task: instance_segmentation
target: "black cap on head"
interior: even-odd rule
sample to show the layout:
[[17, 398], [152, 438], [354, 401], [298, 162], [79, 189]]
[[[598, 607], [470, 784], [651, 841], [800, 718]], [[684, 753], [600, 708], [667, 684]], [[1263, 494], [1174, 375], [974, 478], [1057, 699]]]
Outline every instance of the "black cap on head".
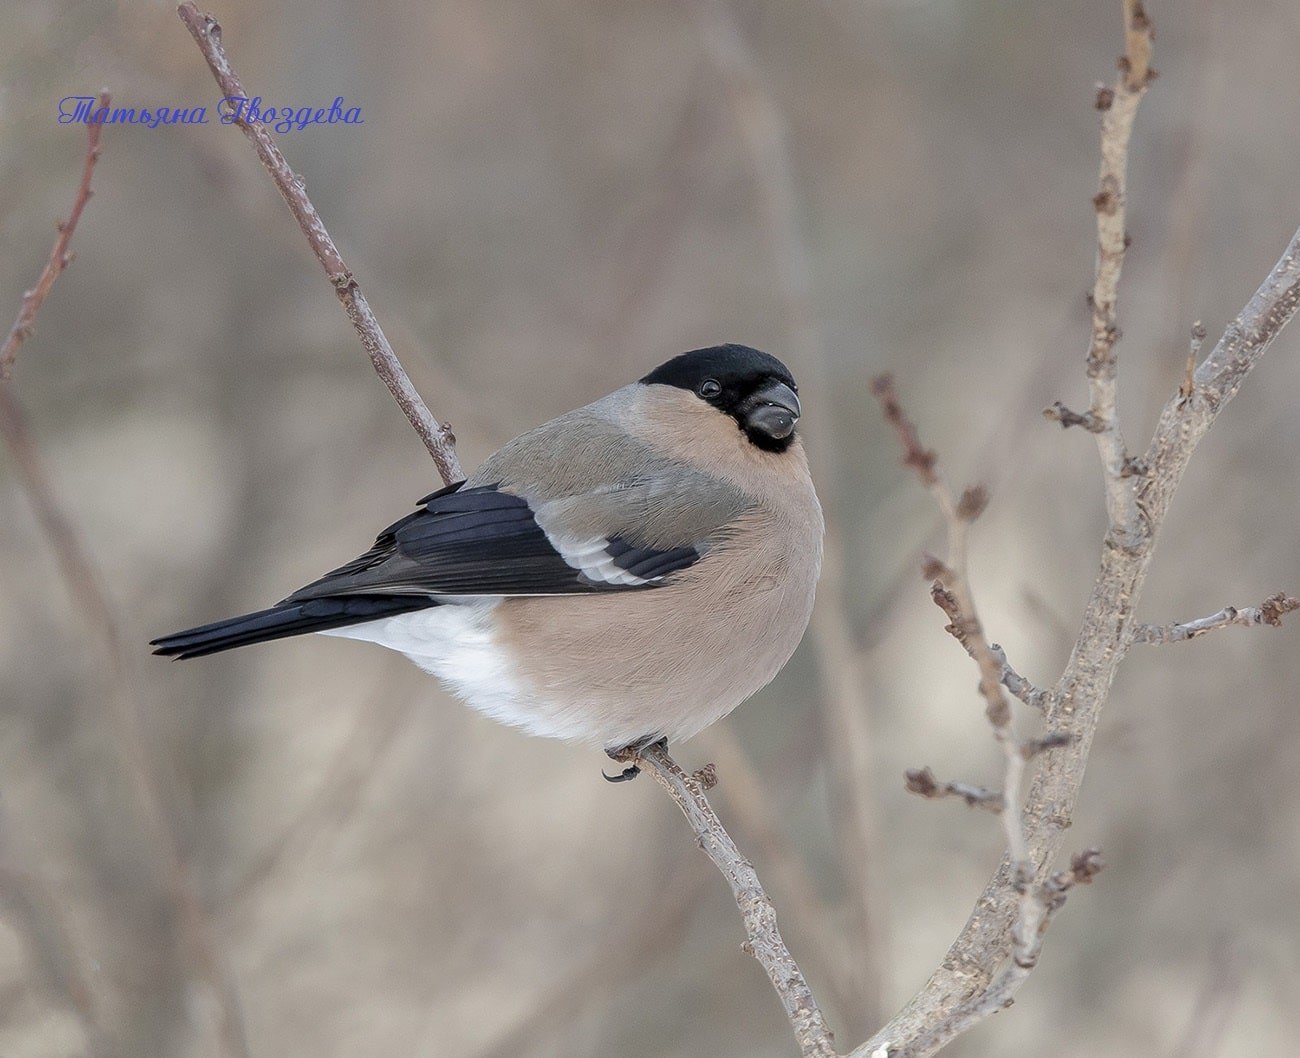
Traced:
[[701, 400], [734, 419], [741, 430], [756, 447], [769, 452], [783, 453], [793, 441], [795, 428], [801, 412], [796, 385], [787, 367], [773, 356], [747, 346], [727, 344], [690, 351], [666, 362], [640, 380], [642, 384], [671, 386], [692, 392]]
[[759, 380], [776, 379], [797, 390], [788, 368], [777, 358], [751, 347], [730, 343], [686, 352], [664, 363], [639, 381], [648, 384], [665, 384], [694, 391], [700, 383], [708, 378], [717, 379], [725, 387]]

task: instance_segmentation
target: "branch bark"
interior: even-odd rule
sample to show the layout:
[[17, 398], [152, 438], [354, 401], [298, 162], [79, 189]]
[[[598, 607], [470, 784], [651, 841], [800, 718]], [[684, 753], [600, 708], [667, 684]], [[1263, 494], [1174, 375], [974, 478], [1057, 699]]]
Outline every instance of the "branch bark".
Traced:
[[836, 1058], [831, 1033], [802, 973], [782, 939], [777, 924], [775, 910], [754, 869], [738, 849], [704, 795], [714, 780], [710, 772], [688, 776], [662, 746], [654, 745], [637, 753], [637, 759], [645, 764], [687, 818], [698, 843], [728, 881], [744, 921], [747, 939], [743, 949], [761, 964], [776, 991], [805, 1058]]
[[[294, 172], [266, 128], [261, 122], [247, 120], [245, 108], [235, 111], [233, 122], [245, 133], [308, 240], [313, 252], [328, 276], [377, 373], [429, 451], [445, 485], [465, 478], [455, 450], [455, 438], [448, 424], [437, 421], [410, 380], [374, 314], [356, 278], [347, 267], [305, 189], [303, 181]], [[225, 98], [249, 98], [231, 64], [222, 43], [220, 24], [213, 15], [200, 12], [193, 2], [180, 3], [177, 12], [199, 47]]]
[[1235, 625], [1250, 627], [1264, 624], [1274, 627], [1281, 627], [1283, 615], [1300, 608], [1300, 600], [1279, 592], [1256, 607], [1237, 608], [1229, 606], [1212, 615], [1187, 622], [1164, 625], [1142, 624], [1135, 626], [1132, 639], [1135, 644], [1159, 645], [1190, 640], [1215, 630]]
[[1152, 28], [1139, 0], [1123, 0], [1126, 52], [1119, 62], [1120, 74], [1113, 87], [1099, 91], [1096, 105], [1102, 112], [1101, 159], [1098, 190], [1093, 199], [1098, 235], [1094, 283], [1089, 298], [1091, 310], [1091, 338], [1086, 361], [1091, 403], [1083, 424], [1094, 434], [1103, 468], [1110, 537], [1121, 547], [1133, 546], [1142, 531], [1131, 462], [1121, 431], [1118, 414], [1117, 364], [1114, 347], [1120, 336], [1117, 311], [1118, 287], [1129, 238], [1126, 228], [1128, 150], [1137, 109], [1155, 73], [1150, 68]]

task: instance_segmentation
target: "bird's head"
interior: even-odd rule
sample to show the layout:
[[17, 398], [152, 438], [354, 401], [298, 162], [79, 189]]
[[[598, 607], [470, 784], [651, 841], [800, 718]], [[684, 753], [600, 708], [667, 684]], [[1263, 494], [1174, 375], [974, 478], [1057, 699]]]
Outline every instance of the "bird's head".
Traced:
[[704, 405], [732, 418], [751, 443], [764, 451], [782, 453], [792, 444], [801, 409], [794, 380], [786, 366], [773, 356], [743, 345], [727, 344], [686, 352], [666, 362], [640, 380], [645, 385], [661, 384], [688, 391]]

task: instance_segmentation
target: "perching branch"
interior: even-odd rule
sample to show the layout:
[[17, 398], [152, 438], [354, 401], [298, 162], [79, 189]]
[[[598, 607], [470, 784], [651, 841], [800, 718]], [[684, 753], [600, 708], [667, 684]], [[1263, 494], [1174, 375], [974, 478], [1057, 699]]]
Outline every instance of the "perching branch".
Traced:
[[[234, 121], [250, 140], [333, 285], [377, 373], [426, 446], [445, 485], [465, 478], [455, 450], [455, 438], [448, 425], [436, 420], [410, 380], [373, 313], [353, 273], [347, 267], [308, 195], [301, 179], [295, 174], [262, 122], [248, 121], [242, 108], [234, 113]], [[223, 49], [220, 24], [213, 15], [200, 12], [194, 3], [186, 1], [178, 6], [179, 15], [202, 52], [225, 98], [249, 98]]]
[[[0, 382], [8, 381], [21, 345], [33, 334], [36, 315], [59, 275], [74, 260], [69, 247], [81, 214], [92, 195], [91, 181], [100, 153], [101, 123], [91, 122], [87, 128], [87, 145], [81, 180], [68, 220], [57, 222], [58, 234], [46, 264], [34, 287], [24, 293], [19, 313], [0, 350]], [[98, 98], [98, 107], [105, 108], [110, 104], [111, 96], [104, 91]]]
[[1229, 606], [1212, 615], [1187, 622], [1164, 625], [1140, 624], [1135, 627], [1131, 641], [1136, 644], [1160, 645], [1190, 640], [1215, 630], [1235, 625], [1250, 627], [1263, 624], [1280, 628], [1284, 615], [1300, 608], [1300, 600], [1279, 592], [1258, 606], [1239, 609]]
[[717, 781], [710, 768], [691, 776], [686, 773], [658, 743], [628, 757], [649, 766], [656, 780], [670, 795], [686, 817], [699, 844], [728, 881], [744, 921], [747, 939], [743, 949], [761, 964], [776, 991], [805, 1058], [836, 1058], [830, 1031], [806, 981], [780, 935], [773, 905], [750, 862], [742, 855], [707, 800], [704, 792]]

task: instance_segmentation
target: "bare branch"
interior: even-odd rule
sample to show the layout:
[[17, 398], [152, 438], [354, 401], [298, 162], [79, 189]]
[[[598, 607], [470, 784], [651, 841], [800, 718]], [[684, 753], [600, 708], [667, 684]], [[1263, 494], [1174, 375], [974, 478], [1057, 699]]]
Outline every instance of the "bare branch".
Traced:
[[[13, 460], [17, 478], [29, 500], [73, 600], [102, 649], [108, 674], [108, 723], [116, 753], [134, 795], [147, 836], [154, 843], [163, 867], [161, 884], [173, 914], [190, 970], [211, 997], [221, 1051], [229, 1058], [248, 1058], [248, 1048], [239, 1000], [184, 851], [175, 834], [169, 808], [179, 799], [150, 755], [120, 618], [48, 474], [26, 417], [5, 378], [0, 378], [0, 435]], [[24, 296], [22, 309], [4, 347], [10, 366], [23, 342], [34, 332], [36, 314], [70, 258], [68, 247], [75, 225], [90, 196], [90, 179], [99, 154], [100, 123], [91, 123], [88, 133], [88, 149], [78, 196], [69, 220], [61, 225], [51, 257], [35, 287]], [[106, 92], [99, 101], [106, 106], [109, 98]]]
[[[884, 1015], [885, 968], [889, 959], [885, 901], [880, 868], [882, 845], [877, 811], [868, 779], [873, 769], [869, 701], [849, 617], [852, 609], [845, 595], [845, 546], [834, 494], [822, 496], [826, 525], [818, 601], [808, 630], [822, 680], [833, 823], [854, 919], [848, 988], [857, 1001], [846, 1013], [864, 1028], [878, 1024]], [[814, 296], [812, 258], [801, 217], [796, 171], [785, 117], [763, 80], [763, 66], [748, 43], [729, 0], [696, 0], [692, 5], [704, 50], [717, 73], [748, 156], [770, 260], [788, 334], [788, 347], [810, 392], [829, 393], [832, 386]], [[831, 447], [828, 443], [811, 448], [814, 478], [831, 471], [825, 460]]]
[[[985, 990], [958, 1006], [948, 1015], [903, 1047], [887, 1049], [890, 1058], [919, 1058], [932, 1054], [987, 1017], [1010, 1006], [1016, 993], [1037, 964], [1046, 932], [1056, 914], [1064, 904], [1069, 890], [1078, 885], [1090, 883], [1105, 865], [1097, 849], [1089, 849], [1074, 856], [1069, 870], [1056, 873], [1043, 884], [1034, 887], [1027, 902], [1029, 913], [1021, 916], [1015, 931], [1012, 958], [994, 982]], [[888, 1047], [882, 1043], [877, 1050]]]
[[994, 658], [1001, 666], [1001, 683], [1022, 703], [1040, 712], [1046, 712], [1050, 691], [1039, 688], [1020, 674], [1009, 664], [1004, 650], [999, 644], [993, 643], [989, 648]]
[[980, 807], [997, 814], [1004, 810], [1005, 801], [1001, 792], [961, 782], [940, 782], [928, 766], [921, 769], [905, 771], [905, 787], [908, 791], [928, 799], [960, 798], [970, 807]]
[[[987, 492], [981, 487], [966, 488], [957, 502], [937, 469], [937, 455], [922, 445], [917, 429], [906, 415], [891, 378], [886, 374], [873, 380], [871, 389], [904, 447], [904, 464], [914, 469], [936, 500], [947, 526], [948, 556], [944, 563], [928, 555], [924, 568], [938, 576], [931, 588], [932, 598], [951, 620], [947, 628], [977, 664], [980, 672], [980, 691], [986, 702], [986, 713], [1004, 753], [1006, 769], [1004, 796], [1008, 804], [1019, 805], [1019, 788], [1024, 762], [1013, 727], [1011, 711], [1002, 689], [1004, 658], [995, 657], [978, 616], [967, 575], [967, 529], [988, 504]], [[1015, 862], [1024, 863], [1024, 842], [1016, 812], [1003, 812], [1002, 816], [1010, 854]]]
[[897, 433], [904, 452], [903, 464], [915, 471], [922, 482], [928, 488], [934, 487], [938, 481], [936, 470], [937, 453], [923, 446], [916, 428], [904, 411], [898, 398], [892, 376], [885, 374], [872, 379], [871, 392], [882, 405], [882, 409], [887, 420]]
[[845, 937], [831, 910], [819, 896], [818, 886], [800, 852], [789, 843], [781, 823], [781, 816], [730, 725], [718, 724], [708, 730], [711, 752], [726, 781], [718, 787], [734, 829], [739, 825], [741, 835], [754, 841], [762, 857], [771, 889], [781, 899], [787, 923], [811, 941], [811, 952], [802, 957], [813, 976], [825, 982], [823, 998], [829, 1000], [832, 1010], [846, 1012], [862, 1005], [848, 946], [865, 943], [859, 936]]
[[1160, 645], [1190, 640], [1215, 630], [1235, 625], [1250, 627], [1263, 624], [1280, 628], [1284, 615], [1300, 608], [1300, 601], [1283, 593], [1276, 593], [1257, 607], [1236, 608], [1229, 606], [1210, 616], [1186, 622], [1163, 625], [1141, 624], [1134, 627], [1131, 642], [1138, 644]]
[[1074, 426], [1079, 426], [1091, 433], [1099, 433], [1105, 430], [1105, 424], [1090, 411], [1085, 413], [1077, 413], [1058, 401], [1043, 411], [1043, 416], [1048, 420], [1058, 422], [1064, 429]]
[[1227, 938], [1222, 938], [1215, 943], [1211, 952], [1205, 981], [1194, 1000], [1190, 1018], [1178, 1042], [1170, 1053], [1170, 1058], [1215, 1058], [1220, 1053], [1224, 1037], [1233, 1015], [1240, 1004], [1242, 990], [1248, 967], [1245, 953]]
[[[36, 284], [24, 294], [19, 313], [0, 350], [0, 382], [7, 381], [21, 346], [34, 332], [35, 317], [57, 278], [73, 259], [69, 246], [82, 212], [93, 193], [91, 182], [95, 166], [99, 158], [102, 123], [91, 121], [87, 127], [87, 145], [81, 180], [68, 220], [57, 223], [58, 234], [49, 258]], [[111, 100], [109, 93], [103, 91], [98, 98], [98, 108], [107, 108]]]
[[[324, 269], [357, 332], [375, 370], [425, 444], [445, 484], [452, 484], [465, 478], [455, 451], [455, 438], [448, 425], [436, 420], [411, 382], [372, 311], [353, 273], [349, 270], [306, 192], [302, 179], [295, 174], [263, 123], [247, 120], [243, 109], [233, 112], [233, 121], [245, 133], [307, 238], [314, 253]], [[222, 44], [220, 24], [212, 14], [201, 13], [193, 2], [179, 4], [178, 14], [200, 48], [225, 98], [249, 98], [231, 65]]]
[[1132, 547], [1144, 534], [1136, 499], [1137, 487], [1119, 424], [1115, 344], [1120, 336], [1117, 312], [1118, 285], [1129, 239], [1126, 228], [1126, 186], [1129, 143], [1138, 106], [1153, 76], [1150, 66], [1152, 27], [1139, 0], [1123, 0], [1126, 50], [1120, 61], [1120, 75], [1112, 88], [1098, 96], [1098, 107], [1102, 110], [1099, 188], [1093, 199], [1098, 236], [1095, 277], [1089, 300], [1091, 311], [1091, 338], [1087, 358], [1090, 400], [1088, 429], [1095, 435], [1103, 467], [1110, 537], [1119, 546]]
[[[1150, 529], [1135, 549], [1127, 550], [1107, 543], [1102, 552], [1100, 568], [1067, 668], [1048, 698], [1047, 720], [1051, 730], [1072, 736], [1068, 745], [1043, 758], [1026, 797], [1023, 822], [1036, 877], [1044, 880], [1072, 821], [1088, 755], [1114, 677], [1131, 641], [1132, 613], [1140, 599], [1159, 530], [1194, 449], [1300, 305], [1300, 234], [1297, 230], [1276, 265], [1195, 373], [1194, 397], [1186, 400], [1177, 392], [1165, 406], [1145, 459], [1150, 471], [1140, 480], [1138, 497]], [[946, 1030], [941, 1039], [932, 1029], [956, 1010], [966, 1011], [966, 1027], [993, 1011], [981, 1001], [1013, 947], [1013, 935], [1021, 901], [1009, 862], [1004, 861], [978, 898], [971, 917], [926, 985], [885, 1027], [851, 1053], [850, 1058], [868, 1058], [884, 1047], [918, 1058], [933, 1053], [957, 1033]], [[1002, 990], [1015, 982], [997, 977]]]
[[809, 986], [779, 933], [774, 906], [763, 888], [752, 865], [742, 856], [708, 801], [698, 777], [687, 775], [662, 746], [655, 745], [629, 757], [649, 766], [657, 781], [670, 795], [686, 817], [701, 847], [730, 884], [745, 924], [747, 939], [744, 949], [761, 963], [778, 995], [805, 1058], [835, 1058], [833, 1038]]
[[1185, 401], [1191, 399], [1195, 392], [1195, 383], [1194, 374], [1197, 361], [1207, 333], [1202, 323], [1198, 321], [1192, 326], [1189, 352], [1186, 363], [1184, 379], [1180, 386], [1179, 395]]

